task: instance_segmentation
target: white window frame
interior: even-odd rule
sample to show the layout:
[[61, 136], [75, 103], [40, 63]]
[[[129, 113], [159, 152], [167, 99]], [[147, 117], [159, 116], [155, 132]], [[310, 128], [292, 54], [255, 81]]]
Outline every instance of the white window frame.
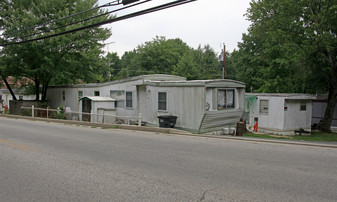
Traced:
[[[307, 111], [307, 102], [305, 101], [301, 101], [300, 104], [300, 111]], [[302, 108], [303, 107], [305, 108]]]
[[[125, 108], [127, 108], [132, 109], [133, 107], [133, 92], [131, 91], [125, 91]], [[128, 98], [128, 94], [131, 93], [131, 100], [126, 99]], [[131, 106], [128, 106], [128, 101], [132, 101], [130, 102], [131, 104]]]
[[259, 100], [259, 114], [264, 115], [268, 115], [269, 113], [269, 100], [263, 99], [264, 100]]
[[[157, 101], [158, 107], [158, 111], [165, 112], [169, 111], [168, 110], [168, 92], [166, 91], [161, 91], [157, 93], [158, 98]], [[164, 102], [158, 99], [160, 98], [159, 94], [161, 93], [165, 93], [166, 97], [165, 104], [166, 102], [165, 109], [160, 109], [160, 102]]]
[[[235, 109], [235, 89], [229, 88], [220, 88], [222, 89], [217, 89], [217, 110], [222, 110], [231, 109]], [[231, 91], [233, 92], [232, 103], [233, 101], [232, 106], [228, 106], [227, 102], [228, 102], [227, 97], [228, 99], [228, 92]], [[223, 99], [223, 104], [225, 105], [221, 106], [219, 102], [220, 102], [219, 92], [222, 91], [224, 91], [225, 94], [224, 99], [226, 99], [226, 101], [224, 100]]]
[[[78, 91], [78, 99], [82, 98], [83, 96], [83, 91]], [[81, 94], [81, 95], [80, 96], [80, 94]]]

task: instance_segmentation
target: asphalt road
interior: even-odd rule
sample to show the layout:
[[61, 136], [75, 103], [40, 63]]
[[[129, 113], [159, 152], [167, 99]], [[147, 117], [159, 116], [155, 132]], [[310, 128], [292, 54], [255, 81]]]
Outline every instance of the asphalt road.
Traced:
[[101, 129], [5, 118], [0, 117], [0, 201], [184, 201], [337, 201], [337, 149], [291, 145], [225, 140], [184, 136], [180, 136], [113, 129]]

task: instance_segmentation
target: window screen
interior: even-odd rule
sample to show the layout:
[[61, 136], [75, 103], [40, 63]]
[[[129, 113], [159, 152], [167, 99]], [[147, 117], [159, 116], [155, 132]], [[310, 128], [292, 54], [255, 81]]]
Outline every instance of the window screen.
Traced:
[[301, 101], [300, 110], [301, 111], [306, 111], [306, 103], [304, 100], [302, 103]]
[[158, 110], [165, 111], [167, 111], [167, 93], [165, 92], [159, 92], [158, 95]]
[[62, 91], [62, 98], [64, 102], [66, 98], [65, 97], [65, 91]]
[[78, 97], [79, 99], [83, 97], [83, 91], [78, 91]]
[[220, 110], [234, 108], [234, 90], [223, 89], [219, 89], [218, 92], [218, 110]]
[[132, 104], [132, 92], [126, 92], [126, 107], [128, 108], [132, 108], [133, 107]]
[[269, 101], [267, 100], [260, 100], [260, 114], [268, 114], [269, 106]]

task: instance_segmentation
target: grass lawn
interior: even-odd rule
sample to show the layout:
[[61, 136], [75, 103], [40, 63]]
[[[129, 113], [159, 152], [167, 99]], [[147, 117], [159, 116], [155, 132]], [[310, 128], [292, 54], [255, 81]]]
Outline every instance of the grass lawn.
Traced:
[[258, 134], [250, 133], [246, 133], [242, 136], [249, 137], [263, 138], [276, 139], [288, 139], [290, 140], [291, 138], [287, 136], [276, 136], [269, 134]]
[[243, 135], [246, 137], [252, 137], [263, 138], [278, 139], [291, 140], [310, 141], [336, 141], [337, 143], [337, 134], [335, 133], [314, 132], [313, 132], [309, 135], [305, 135], [285, 136], [278, 136], [270, 134], [261, 134], [247, 133]]

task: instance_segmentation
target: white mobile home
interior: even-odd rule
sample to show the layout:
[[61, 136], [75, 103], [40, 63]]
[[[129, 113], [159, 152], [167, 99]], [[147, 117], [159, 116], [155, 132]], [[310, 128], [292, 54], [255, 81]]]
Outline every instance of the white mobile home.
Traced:
[[65, 86], [56, 86], [48, 88], [48, 99], [52, 108], [54, 108], [61, 105], [65, 107], [69, 107], [74, 111], [84, 110], [80, 103], [81, 98], [91, 96], [110, 97], [116, 101], [110, 107], [116, 109], [116, 116], [130, 116], [137, 117], [140, 112], [142, 115], [142, 120], [153, 126], [158, 126], [158, 116], [167, 115], [173, 115], [178, 117], [176, 127], [195, 132], [201, 133], [221, 130], [226, 127], [235, 126], [242, 115], [244, 108], [244, 83], [231, 80], [198, 80], [188, 81], [183, 77], [159, 74], [147, 75], [103, 83], [73, 85]]
[[245, 96], [245, 111], [244, 116], [247, 120], [248, 126], [252, 130], [257, 121], [258, 131], [276, 134], [287, 135], [293, 135], [295, 130], [303, 129], [310, 131], [311, 129], [312, 107], [312, 100], [316, 99], [315, 95], [301, 94], [271, 94], [247, 93]]

